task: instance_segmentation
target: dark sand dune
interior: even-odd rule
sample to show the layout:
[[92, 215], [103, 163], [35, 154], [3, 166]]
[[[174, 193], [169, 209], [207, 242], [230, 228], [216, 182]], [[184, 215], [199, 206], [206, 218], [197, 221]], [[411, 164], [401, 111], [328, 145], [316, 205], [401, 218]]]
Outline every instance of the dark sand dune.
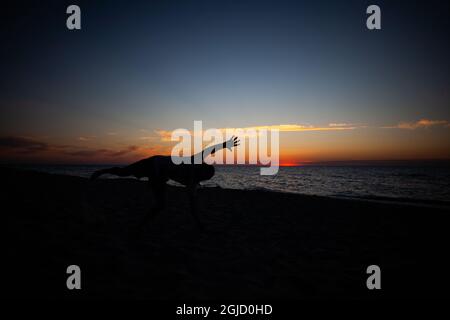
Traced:
[[[342, 298], [425, 297], [448, 295], [448, 265], [449, 211], [438, 209], [255, 191], [224, 190], [215, 188], [199, 190], [200, 216], [208, 229], [202, 233], [198, 232], [187, 210], [187, 198], [182, 188], [169, 187], [169, 207], [153, 221], [142, 223], [153, 201], [146, 183], [127, 179], [89, 181], [82, 178], [0, 169], [4, 190], [7, 244], [2, 264], [5, 269], [3, 291], [10, 296], [81, 298], [115, 297], [163, 299], [250, 299]], [[366, 289], [366, 267], [372, 264], [380, 265], [382, 272], [382, 290], [375, 292]], [[72, 264], [80, 265], [82, 272], [82, 291], [66, 290], [66, 267]]]

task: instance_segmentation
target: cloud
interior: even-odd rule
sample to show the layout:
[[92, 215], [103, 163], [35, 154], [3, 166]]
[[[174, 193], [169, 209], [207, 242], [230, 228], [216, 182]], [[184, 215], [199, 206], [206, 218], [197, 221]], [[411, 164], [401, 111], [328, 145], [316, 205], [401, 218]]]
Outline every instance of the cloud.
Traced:
[[251, 129], [258, 130], [264, 130], [264, 129], [268, 130], [277, 129], [281, 132], [294, 132], [317, 131], [331, 131], [348, 130], [352, 130], [358, 128], [355, 126], [342, 126], [344, 125], [338, 126], [339, 125], [321, 127], [309, 125], [287, 124], [283, 124], [279, 125], [257, 126], [252, 127], [238, 128], [233, 129], [253, 130]]
[[128, 146], [126, 149], [117, 151], [108, 151], [108, 154], [111, 156], [120, 156], [140, 150], [139, 149], [139, 147], [132, 145], [133, 146]]
[[[160, 138], [157, 136], [143, 136], [138, 138], [141, 140], [154, 140]], [[169, 138], [170, 140], [170, 135]]]
[[161, 141], [172, 141], [171, 139], [172, 131], [164, 130], [156, 130], [155, 133], [160, 137]]
[[329, 127], [349, 127], [354, 126], [354, 124], [348, 123], [329, 123]]
[[67, 150], [63, 151], [63, 153], [70, 156], [81, 157], [92, 157], [105, 154], [109, 151], [106, 149], [95, 149], [91, 150], [73, 150], [75, 151]]
[[[358, 128], [362, 128], [366, 127], [352, 124], [344, 123], [331, 123], [327, 126], [300, 125], [298, 124], [283, 124], [275, 125], [257, 126], [237, 128], [221, 128], [217, 130], [224, 132], [228, 130], [233, 131], [238, 130], [249, 131], [253, 130], [257, 131], [262, 130], [272, 130], [276, 129], [282, 132], [296, 132], [319, 131], [332, 131], [353, 130]], [[155, 132], [161, 140], [166, 142], [171, 140], [172, 131], [166, 130], [156, 130]]]
[[392, 126], [382, 127], [385, 128], [390, 128], [403, 129], [414, 130], [419, 128], [423, 128], [434, 127], [439, 126], [450, 127], [450, 125], [449, 121], [445, 120], [435, 120], [425, 119], [421, 119], [415, 122], [401, 122], [396, 125]]
[[19, 154], [34, 154], [39, 155], [44, 154], [56, 156], [88, 157], [102, 156], [111, 157], [120, 157], [140, 150], [139, 146], [131, 145], [123, 149], [115, 150], [102, 148], [100, 149], [90, 149], [77, 146], [65, 145], [50, 144], [27, 137], [5, 136], [0, 138], [0, 149], [3, 154], [10, 154], [14, 153]]
[[81, 157], [92, 157], [101, 155], [102, 156], [106, 156], [117, 157], [125, 155], [139, 150], [139, 147], [132, 145], [133, 146], [128, 146], [127, 148], [119, 150], [104, 149], [92, 149], [70, 150], [64, 150], [63, 152], [68, 155], [72, 156]]
[[77, 139], [77, 140], [82, 141], [90, 141], [95, 139], [97, 137], [92, 135], [90, 136], [79, 136]]
[[15, 151], [21, 153], [35, 153], [49, 150], [49, 145], [43, 142], [37, 141], [31, 138], [23, 137], [5, 136], [7, 137], [0, 137], [0, 149], [7, 149]]

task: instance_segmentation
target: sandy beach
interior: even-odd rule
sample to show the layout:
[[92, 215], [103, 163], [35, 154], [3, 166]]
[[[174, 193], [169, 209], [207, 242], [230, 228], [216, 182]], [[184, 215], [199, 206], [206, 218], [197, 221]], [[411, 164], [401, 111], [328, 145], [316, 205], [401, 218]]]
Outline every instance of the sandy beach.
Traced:
[[[64, 298], [123, 298], [197, 300], [242, 299], [361, 298], [443, 297], [448, 283], [447, 270], [449, 211], [445, 209], [268, 192], [203, 188], [199, 190], [199, 214], [207, 229], [203, 233], [197, 229], [188, 211], [188, 200], [183, 188], [169, 187], [168, 207], [153, 220], [144, 223], [153, 201], [146, 182], [129, 179], [107, 179], [92, 181], [82, 178], [0, 168], [3, 179], [7, 238], [6, 257], [2, 263], [6, 270], [4, 291], [11, 297]], [[66, 267], [72, 264], [79, 265], [82, 271], [82, 291], [69, 291], [66, 287]], [[371, 291], [366, 288], [366, 267], [373, 264], [379, 265], [382, 272], [382, 290]]]

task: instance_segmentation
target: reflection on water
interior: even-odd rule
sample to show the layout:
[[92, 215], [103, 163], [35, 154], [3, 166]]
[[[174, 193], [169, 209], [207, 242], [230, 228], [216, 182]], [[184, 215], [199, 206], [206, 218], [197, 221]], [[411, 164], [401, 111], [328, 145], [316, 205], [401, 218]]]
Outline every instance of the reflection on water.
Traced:
[[444, 167], [420, 167], [350, 166], [331, 167], [319, 166], [287, 167], [282, 167], [276, 176], [260, 176], [258, 168], [246, 167], [221, 167], [217, 168], [215, 177], [206, 185], [218, 185], [225, 188], [252, 189], [264, 189], [277, 191], [316, 195], [364, 198], [388, 198], [426, 200], [450, 201], [450, 168]]
[[[205, 186], [218, 186], [223, 188], [267, 190], [315, 195], [360, 198], [371, 198], [405, 200], [424, 200], [444, 202], [450, 202], [450, 168], [428, 166], [420, 167], [404, 166], [319, 166], [281, 167], [278, 174], [274, 176], [261, 176], [259, 168], [250, 166], [216, 166], [216, 173], [213, 179], [203, 184]], [[109, 166], [33, 166], [32, 169], [53, 173], [89, 177], [93, 171]]]

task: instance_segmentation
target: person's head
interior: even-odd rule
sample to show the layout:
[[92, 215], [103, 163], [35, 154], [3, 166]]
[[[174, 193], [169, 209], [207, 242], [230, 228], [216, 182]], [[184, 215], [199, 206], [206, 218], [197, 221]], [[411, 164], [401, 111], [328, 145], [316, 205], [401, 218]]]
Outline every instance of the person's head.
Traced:
[[215, 172], [214, 166], [206, 164], [202, 164], [197, 168], [196, 172], [197, 171], [196, 175], [198, 180], [201, 181], [209, 180], [210, 179], [214, 176]]

